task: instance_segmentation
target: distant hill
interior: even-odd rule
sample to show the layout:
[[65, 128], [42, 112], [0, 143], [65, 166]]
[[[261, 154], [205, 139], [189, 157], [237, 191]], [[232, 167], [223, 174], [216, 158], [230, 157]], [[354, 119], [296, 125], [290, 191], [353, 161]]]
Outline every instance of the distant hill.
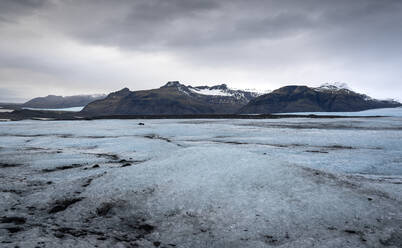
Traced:
[[38, 97], [30, 100], [22, 105], [22, 107], [37, 108], [62, 108], [79, 107], [84, 106], [93, 101], [102, 99], [106, 97], [106, 95], [86, 95], [64, 96], [66, 97], [53, 95], [49, 95], [45, 97]]
[[401, 106], [401, 103], [391, 100], [380, 100], [374, 99], [366, 95], [357, 93], [351, 90], [344, 84], [326, 84], [316, 88], [295, 85], [282, 87], [267, 94], [262, 95], [252, 100], [238, 111], [238, 113], [245, 114], [258, 114], [279, 113], [302, 112], [346, 112], [359, 111], [378, 108], [385, 108]]
[[233, 113], [237, 111], [251, 100], [259, 96], [259, 93], [240, 90], [235, 90], [228, 88], [225, 84], [213, 86], [200, 86], [196, 87], [183, 85], [176, 81], [172, 81], [157, 89], [137, 91], [130, 91], [127, 87], [121, 90], [110, 94], [104, 99], [95, 101], [87, 105], [81, 112], [88, 115], [133, 115], [137, 114], [146, 115], [169, 114], [224, 114]]

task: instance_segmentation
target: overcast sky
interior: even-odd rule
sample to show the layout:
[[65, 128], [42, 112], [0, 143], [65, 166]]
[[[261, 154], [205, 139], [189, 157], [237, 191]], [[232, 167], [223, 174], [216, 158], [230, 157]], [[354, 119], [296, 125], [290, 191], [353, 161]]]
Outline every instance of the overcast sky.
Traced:
[[20, 102], [33, 97], [51, 94], [63, 95], [105, 93], [127, 87], [132, 90], [156, 88], [168, 81], [177, 80], [185, 84], [200, 85], [211, 85], [225, 83], [234, 88], [274, 89], [284, 85], [295, 84], [317, 86], [323, 83], [341, 82], [346, 83], [354, 90], [379, 98], [396, 98], [402, 101], [402, 0], [396, 0], [276, 0], [137, 0], [0, 0], [0, 102]]

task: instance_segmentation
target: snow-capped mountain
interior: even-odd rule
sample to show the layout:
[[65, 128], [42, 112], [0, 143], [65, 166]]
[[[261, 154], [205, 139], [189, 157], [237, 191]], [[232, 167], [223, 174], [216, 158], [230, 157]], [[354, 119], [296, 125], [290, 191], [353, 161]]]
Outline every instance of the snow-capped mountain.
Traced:
[[102, 115], [119, 114], [224, 114], [233, 113], [253, 99], [261, 95], [256, 92], [252, 92], [241, 90], [236, 90], [228, 88], [226, 84], [211, 86], [187, 86], [182, 84], [177, 81], [172, 81], [167, 83], [163, 86], [157, 89], [138, 91], [130, 91], [126, 88], [120, 91], [112, 93], [103, 100], [97, 101], [89, 104], [84, 108], [83, 113], [87, 113], [93, 115], [104, 114]]
[[336, 83], [334, 84], [325, 84], [314, 88], [305, 86], [293, 85], [280, 88], [268, 94], [263, 95], [252, 100], [238, 112], [245, 114], [268, 113], [304, 112], [346, 112], [359, 111], [378, 108], [385, 108], [401, 106], [401, 103], [393, 100], [380, 100], [372, 98], [364, 94], [358, 93], [352, 90], [344, 83]]
[[322, 84], [321, 86], [314, 88], [314, 90], [322, 92], [326, 92], [339, 93], [341, 92], [347, 94], [359, 94], [364, 100], [369, 101], [373, 101], [380, 102], [384, 103], [384, 102], [393, 104], [397, 104], [399, 102], [393, 99], [376, 99], [369, 96], [365, 94], [360, 94], [355, 92], [345, 83], [340, 83], [336, 82], [331, 84], [329, 83]]

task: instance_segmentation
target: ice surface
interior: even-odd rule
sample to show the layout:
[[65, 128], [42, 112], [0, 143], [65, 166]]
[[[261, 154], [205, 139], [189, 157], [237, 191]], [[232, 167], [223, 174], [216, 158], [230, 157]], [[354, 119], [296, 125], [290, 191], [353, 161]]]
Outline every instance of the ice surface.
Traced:
[[0, 113], [14, 112], [13, 111], [15, 110], [2, 108], [0, 106]]
[[289, 115], [287, 114], [308, 115], [312, 115], [310, 114], [319, 115], [325, 115], [346, 116], [379, 116], [398, 117], [402, 117], [402, 107], [398, 107], [394, 108], [390, 108], [374, 109], [362, 111], [354, 112], [307, 112], [287, 113], [278, 113], [280, 114], [284, 114]]
[[[303, 118], [253, 120], [124, 120], [68, 121], [25, 121], [0, 123], [0, 247], [95, 247], [252, 247], [402, 247], [402, 118], [395, 117], [376, 118], [315, 119]], [[24, 217], [26, 222], [22, 223], [10, 217]], [[138, 122], [146, 123], [139, 127]]]
[[63, 108], [32, 108], [24, 107], [23, 109], [33, 110], [37, 110], [52, 111], [58, 111], [75, 112], [79, 112], [86, 106], [81, 106], [77, 107]]

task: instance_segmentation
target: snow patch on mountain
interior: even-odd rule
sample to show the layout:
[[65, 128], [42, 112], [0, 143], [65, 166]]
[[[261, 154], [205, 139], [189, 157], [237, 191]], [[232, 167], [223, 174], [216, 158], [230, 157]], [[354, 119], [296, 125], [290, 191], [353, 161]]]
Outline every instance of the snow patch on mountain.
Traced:
[[207, 88], [203, 89], [193, 88], [189, 88], [190, 91], [194, 93], [205, 95], [216, 96], [232, 96], [234, 95], [229, 93], [229, 92], [219, 89], [213, 89]]
[[255, 90], [235, 89], [229, 88], [226, 84], [222, 84], [213, 86], [196, 86], [186, 85], [188, 86], [182, 84], [178, 81], [170, 81], [161, 88], [170, 87], [174, 87], [183, 94], [189, 95], [194, 94], [200, 96], [216, 98], [233, 98], [240, 101], [244, 101], [248, 102], [249, 100], [257, 97], [261, 95], [266, 94], [267, 91], [259, 92]]
[[336, 82], [334, 83], [327, 83], [323, 84], [320, 86], [315, 88], [315, 90], [320, 91], [338, 91], [342, 90], [351, 91], [350, 87], [345, 83]]
[[267, 93], [271, 91], [259, 91], [255, 89], [246, 89], [228, 88], [226, 84], [220, 84], [222, 85], [217, 85], [209, 87], [210, 86], [198, 86], [196, 87], [188, 86], [189, 90], [193, 93], [204, 95], [213, 96], [215, 96], [232, 97], [236, 99], [247, 99], [251, 97], [253, 97], [254, 98]]
[[262, 95], [267, 94], [272, 92], [272, 90], [265, 89], [249, 88], [241, 89], [243, 88], [232, 88], [232, 90], [241, 91], [250, 92], [253, 96], [257, 97]]

